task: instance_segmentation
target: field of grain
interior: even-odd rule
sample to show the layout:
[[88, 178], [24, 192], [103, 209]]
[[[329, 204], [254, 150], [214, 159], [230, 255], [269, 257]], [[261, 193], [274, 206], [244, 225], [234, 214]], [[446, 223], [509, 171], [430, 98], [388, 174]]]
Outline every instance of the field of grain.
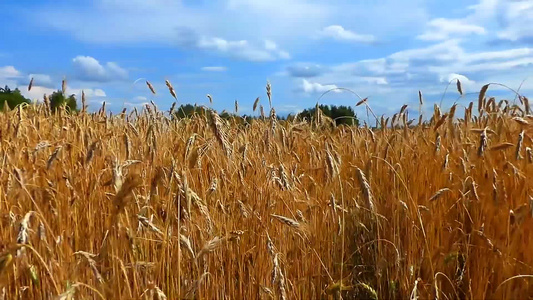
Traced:
[[113, 115], [102, 108], [99, 112], [70, 114], [61, 109], [53, 113], [42, 103], [0, 113], [0, 299], [150, 299], [523, 299], [533, 294], [533, 252], [532, 183], [527, 179], [533, 176], [532, 124], [528, 101], [524, 96], [500, 102], [486, 96], [488, 85], [480, 93], [479, 101], [446, 109], [436, 106], [430, 122], [409, 121], [405, 105], [394, 117], [378, 120], [378, 129], [336, 126], [319, 114], [312, 122], [276, 120], [274, 112], [249, 124], [220, 118], [216, 113], [173, 121], [167, 113], [151, 105], [137, 111]]

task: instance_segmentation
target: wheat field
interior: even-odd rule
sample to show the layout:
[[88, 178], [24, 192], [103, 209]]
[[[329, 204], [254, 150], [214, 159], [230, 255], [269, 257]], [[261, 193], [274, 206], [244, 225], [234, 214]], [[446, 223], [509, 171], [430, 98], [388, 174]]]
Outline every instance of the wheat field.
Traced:
[[[533, 257], [533, 210], [532, 185], [528, 179], [533, 175], [533, 117], [526, 97], [501, 102], [486, 96], [489, 85], [484, 86], [476, 103], [434, 109], [429, 121], [409, 121], [407, 105], [389, 119], [379, 118], [376, 128], [336, 126], [319, 112], [311, 122], [277, 120], [274, 109], [265, 117], [244, 124], [233, 117], [225, 121], [215, 112], [175, 121], [154, 106], [114, 115], [101, 108], [99, 112], [71, 114], [63, 109], [53, 112], [44, 104], [35, 104], [0, 113], [0, 256], [0, 299], [485, 299], [523, 299], [532, 297]], [[366, 99], [357, 105], [371, 107]]]

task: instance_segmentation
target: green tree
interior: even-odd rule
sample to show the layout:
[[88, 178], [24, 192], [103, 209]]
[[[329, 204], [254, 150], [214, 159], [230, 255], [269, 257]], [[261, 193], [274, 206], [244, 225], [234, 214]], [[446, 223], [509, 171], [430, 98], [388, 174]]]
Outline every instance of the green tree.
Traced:
[[49, 98], [50, 102], [50, 107], [52, 111], [54, 111], [59, 107], [63, 105], [64, 105], [72, 112], [76, 112], [78, 111], [76, 99], [74, 94], [71, 95], [67, 97], [60, 91], [57, 91], [51, 94]]
[[18, 88], [11, 90], [7, 85], [3, 88], [0, 88], [0, 110], [4, 110], [4, 106], [7, 102], [8, 107], [11, 109], [15, 108], [18, 105], [25, 103], [29, 104], [32, 102], [31, 101], [23, 96]]
[[173, 117], [178, 118], [176, 119], [188, 118], [192, 117], [194, 115], [203, 115], [207, 114], [205, 108], [194, 105], [188, 104], [184, 104], [174, 110], [173, 115]]
[[65, 97], [61, 91], [57, 91], [52, 93], [49, 98], [50, 100], [50, 109], [52, 109], [52, 111], [56, 111], [57, 108], [63, 105], [65, 105], [69, 111], [73, 112], [77, 112], [78, 110], [78, 104], [76, 101], [76, 96], [73, 94], [67, 97]]
[[[335, 120], [336, 125], [342, 124], [359, 126], [359, 121], [354, 111], [351, 107], [347, 106], [339, 106], [331, 105], [333, 106], [325, 105], [319, 105], [319, 108], [325, 116]], [[316, 107], [303, 110], [298, 116], [299, 119], [306, 119], [310, 121], [314, 119], [316, 112]]]

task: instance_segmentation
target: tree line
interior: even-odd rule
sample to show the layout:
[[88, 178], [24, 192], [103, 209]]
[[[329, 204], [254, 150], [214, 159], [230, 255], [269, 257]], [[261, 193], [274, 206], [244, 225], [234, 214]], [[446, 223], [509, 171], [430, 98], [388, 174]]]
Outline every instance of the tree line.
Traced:
[[[286, 116], [276, 116], [281, 120], [299, 120], [314, 121], [318, 107], [323, 115], [330, 118], [335, 121], [336, 125], [342, 124], [359, 126], [359, 121], [353, 109], [350, 106], [321, 105], [306, 109], [297, 114], [290, 114]], [[4, 106], [7, 105], [7, 108], [12, 109], [21, 104], [31, 104], [31, 101], [23, 96], [18, 88], [12, 89], [6, 86], [0, 89], [0, 111], [4, 111]], [[54, 111], [59, 107], [64, 105], [72, 112], [79, 112], [75, 95], [65, 96], [59, 89], [47, 97], [51, 110]], [[172, 116], [177, 119], [185, 118], [189, 118], [194, 115], [205, 115], [207, 111], [206, 107], [188, 104], [183, 104], [171, 112]], [[231, 112], [223, 111], [219, 114], [223, 119], [236, 118], [241, 118], [247, 122], [251, 122], [261, 117], [259, 116], [245, 115], [239, 116]]]
[[[334, 105], [319, 105], [318, 107], [324, 116], [332, 119], [336, 125], [352, 125], [359, 126], [359, 121], [354, 111], [351, 107], [342, 105], [338, 106]], [[171, 112], [172, 116], [178, 119], [185, 118], [189, 118], [194, 115], [204, 116], [208, 111], [207, 107], [189, 104], [184, 104]], [[289, 114], [286, 116], [275, 116], [280, 120], [287, 120], [291, 121], [295, 119], [299, 120], [314, 121], [316, 114], [317, 106], [303, 110], [303, 111], [297, 114]], [[240, 116], [234, 113], [223, 111], [219, 114], [222, 119], [237, 118], [241, 118], [249, 122], [261, 118], [261, 116], [255, 115], [244, 115]]]
[[[7, 85], [3, 88], [0, 88], [0, 110], [4, 111], [4, 107], [6, 104], [8, 109], [13, 109], [19, 105], [24, 104], [31, 104], [31, 100], [26, 98], [22, 95], [20, 90], [16, 88], [12, 90]], [[77, 112], [78, 110], [76, 99], [74, 94], [69, 96], [65, 96], [62, 92], [58, 90], [48, 96], [48, 101], [51, 109], [54, 111], [59, 107], [63, 105], [67, 107], [69, 111]]]

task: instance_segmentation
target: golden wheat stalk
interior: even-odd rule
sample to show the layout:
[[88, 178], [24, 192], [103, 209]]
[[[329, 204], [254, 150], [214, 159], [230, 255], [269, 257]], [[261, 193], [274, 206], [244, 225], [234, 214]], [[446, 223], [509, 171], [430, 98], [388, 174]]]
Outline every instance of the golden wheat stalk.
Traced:
[[489, 150], [492, 151], [496, 151], [505, 150], [514, 146], [515, 146], [514, 144], [506, 142], [490, 147]]
[[31, 89], [33, 85], [34, 78], [32, 77], [28, 86], [28, 91], [31, 91]]
[[174, 89], [169, 80], [165, 80], [165, 83], [168, 88], [170, 93], [175, 100], [177, 100], [177, 96]]
[[269, 81], [267, 81], [266, 89], [268, 100], [269, 98], [269, 102], [270, 108], [272, 108], [271, 93], [271, 85]]
[[232, 152], [231, 144], [229, 143], [227, 130], [225, 124], [218, 114], [214, 111], [212, 109], [211, 114], [211, 127], [215, 136], [220, 144], [224, 150], [227, 156], [230, 156]]
[[200, 251], [197, 255], [196, 259], [198, 260], [203, 257], [203, 255], [210, 253], [214, 251], [220, 247], [226, 239], [227, 238], [223, 237], [216, 236], [210, 240], [206, 242]]
[[463, 95], [463, 91], [461, 83], [459, 79], [455, 80], [457, 81], [456, 83], [457, 87], [457, 90], [462, 97]]
[[300, 228], [300, 223], [295, 220], [292, 219], [284, 216], [273, 214], [270, 215], [280, 222], [288, 226], [296, 229]]
[[156, 92], [152, 84], [148, 81], [146, 81], [146, 83], [148, 87], [151, 92], [151, 93], [155, 95], [156, 93]]
[[432, 202], [439, 199], [445, 192], [450, 192], [452, 191], [448, 188], [443, 188], [439, 190], [428, 200], [431, 202]]
[[478, 98], [478, 112], [481, 112], [484, 107], [483, 106], [483, 102], [485, 98], [485, 95], [488, 89], [490, 84], [485, 84], [481, 89]]

